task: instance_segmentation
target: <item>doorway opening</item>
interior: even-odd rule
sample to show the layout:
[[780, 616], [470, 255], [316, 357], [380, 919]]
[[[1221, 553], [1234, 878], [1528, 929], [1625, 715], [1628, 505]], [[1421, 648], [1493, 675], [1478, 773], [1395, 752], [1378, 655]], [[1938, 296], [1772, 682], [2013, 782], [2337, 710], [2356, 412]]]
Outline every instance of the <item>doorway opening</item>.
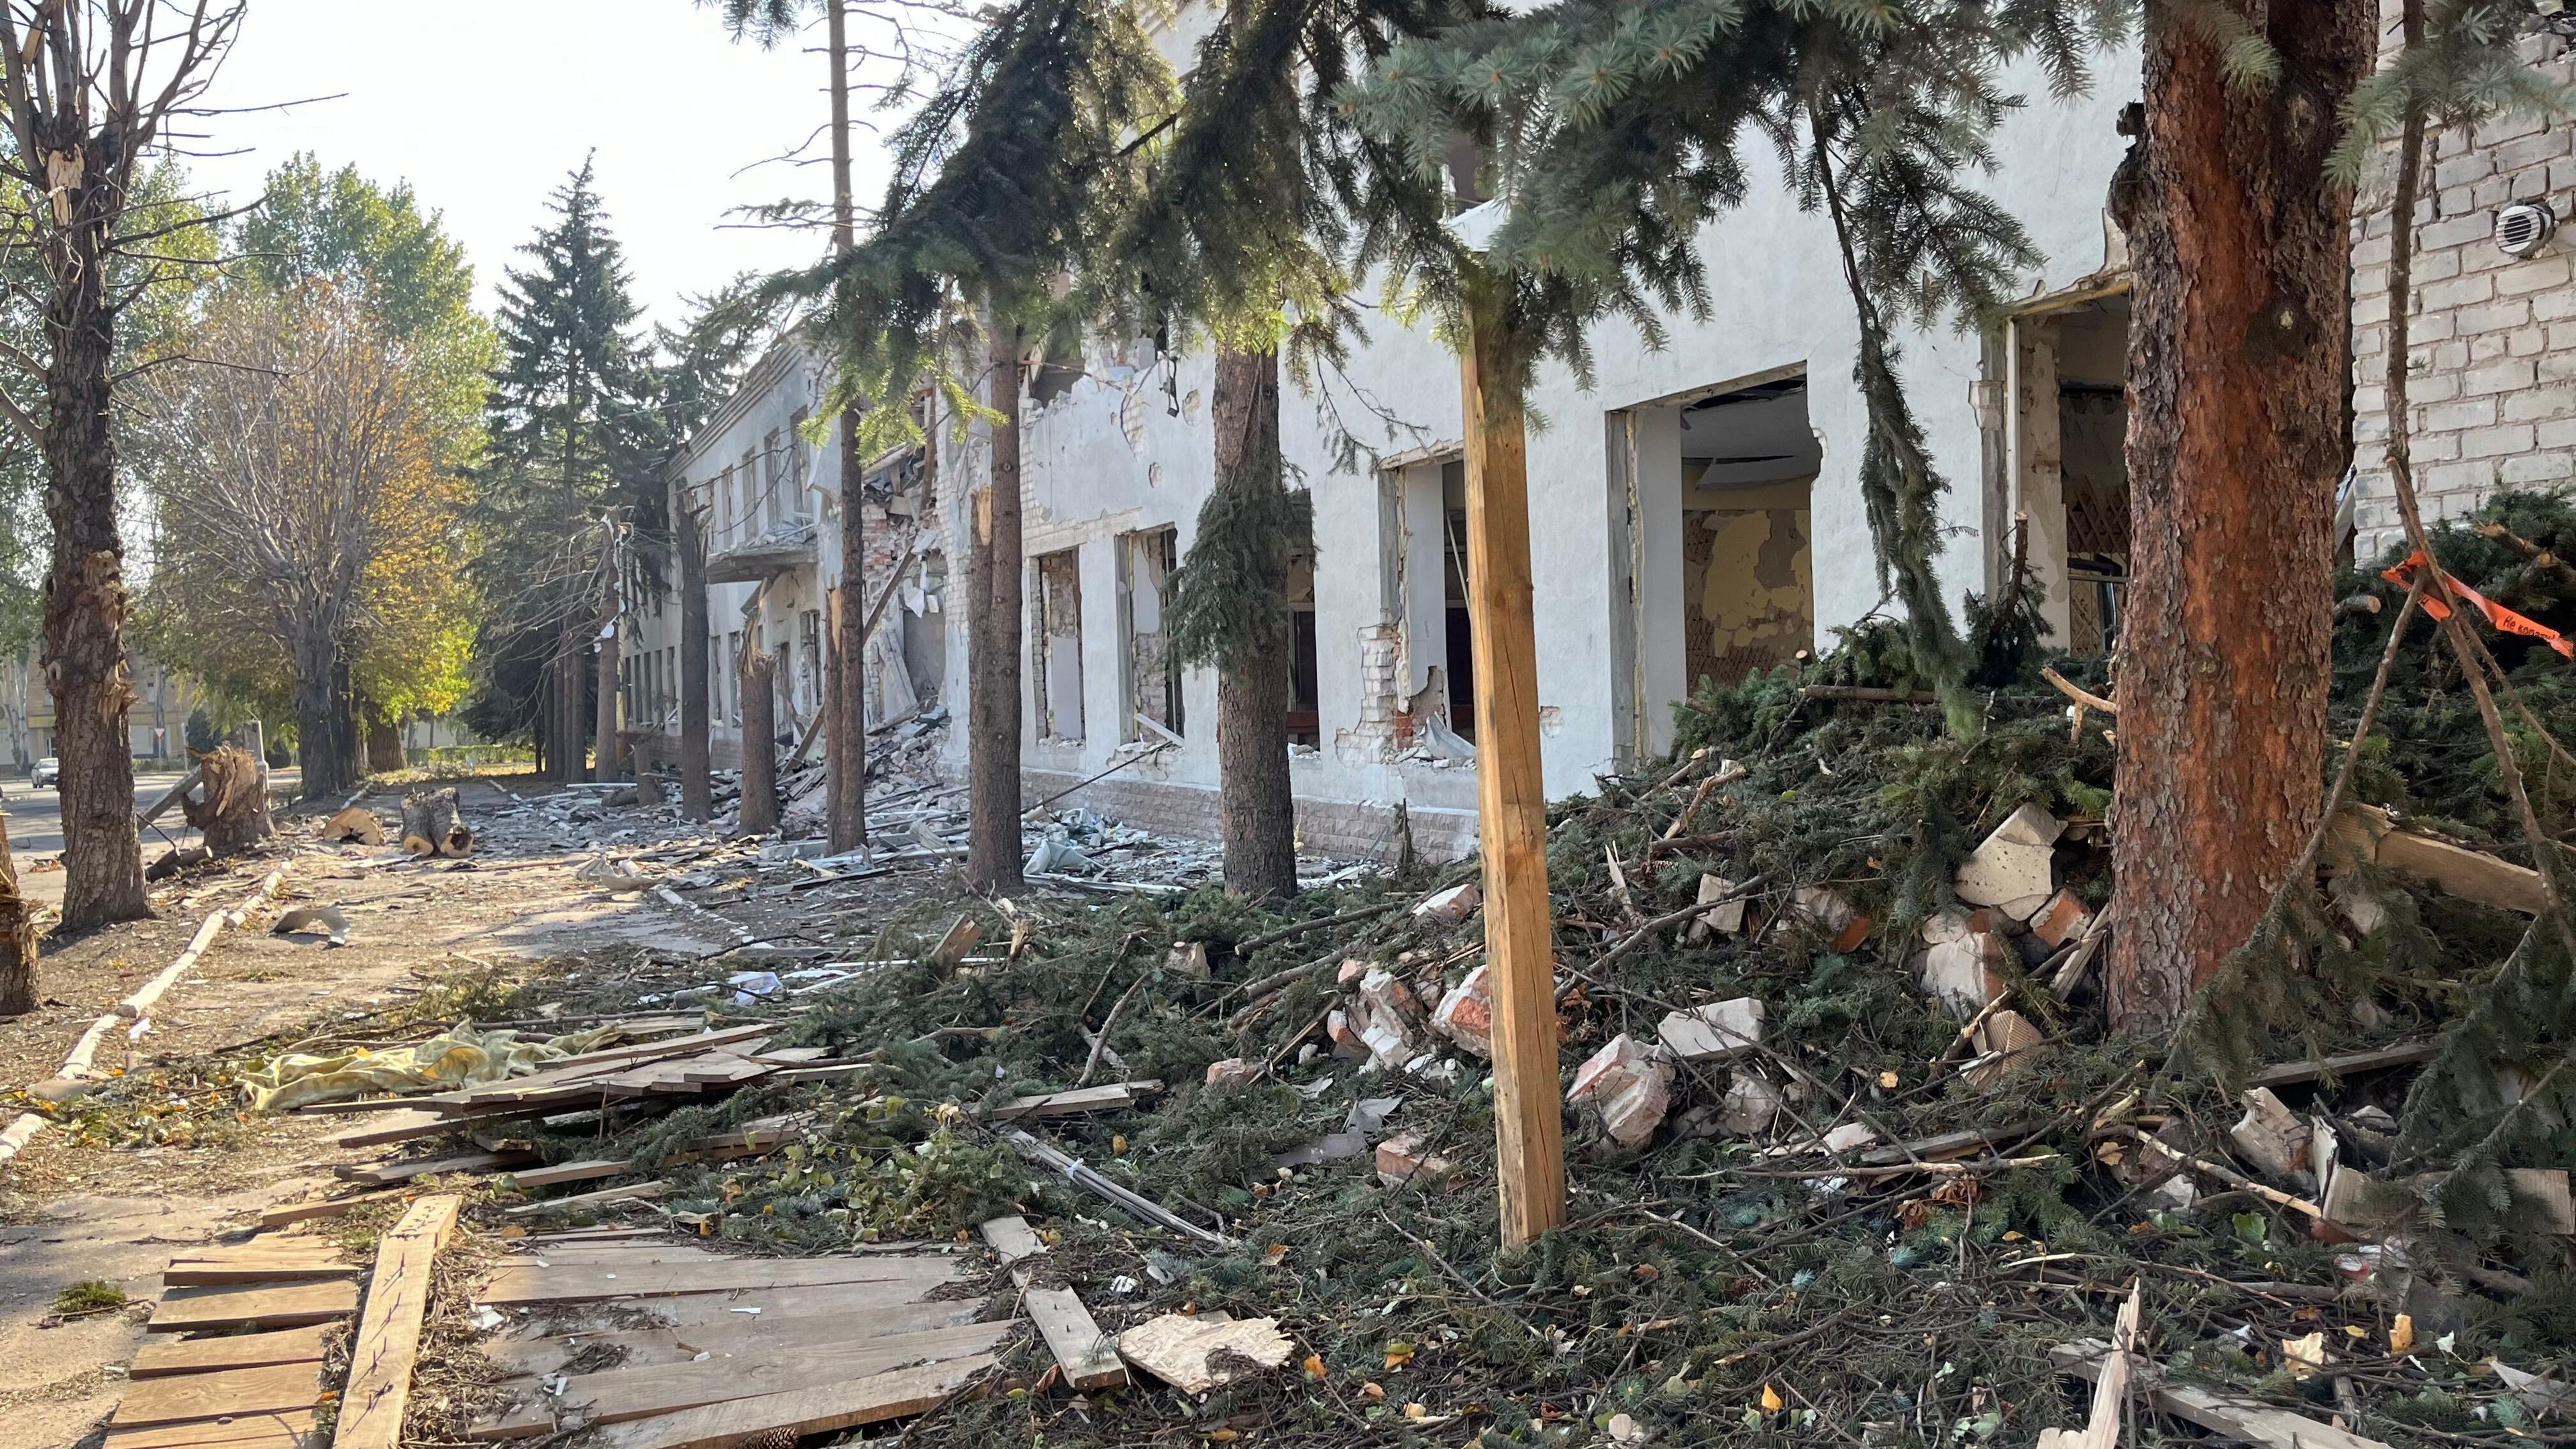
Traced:
[[2007, 356], [2012, 412], [2007, 428], [2005, 517], [1992, 544], [1999, 557], [1998, 580], [2009, 570], [2016, 545], [2012, 532], [2027, 517], [2029, 566], [2039, 589], [2049, 643], [2079, 655], [2103, 654], [2116, 646], [2128, 568], [2131, 533], [2125, 460], [2125, 370], [2131, 312], [2127, 295], [2116, 293], [2018, 315], [2011, 322]]

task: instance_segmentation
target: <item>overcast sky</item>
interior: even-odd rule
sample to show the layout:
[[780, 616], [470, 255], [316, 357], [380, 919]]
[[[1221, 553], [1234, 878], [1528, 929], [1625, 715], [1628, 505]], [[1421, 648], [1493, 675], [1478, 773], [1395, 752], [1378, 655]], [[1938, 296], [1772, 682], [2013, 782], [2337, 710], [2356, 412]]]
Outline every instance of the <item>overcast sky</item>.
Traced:
[[[636, 298], [653, 320], [676, 320], [678, 298], [713, 288], [745, 269], [768, 270], [813, 259], [823, 239], [798, 233], [726, 228], [728, 208], [790, 196], [827, 197], [828, 167], [758, 164], [805, 141], [828, 117], [823, 57], [789, 45], [770, 52], [728, 40], [713, 11], [673, 0], [251, 0], [244, 29], [207, 103], [245, 108], [343, 94], [289, 110], [213, 116], [193, 149], [217, 153], [188, 162], [201, 185], [255, 198], [263, 174], [297, 150], [315, 151], [327, 168], [350, 162], [375, 181], [407, 180], [472, 256], [482, 303], [544, 216], [543, 199], [595, 148], [599, 187], [630, 264]], [[858, 149], [862, 205], [881, 189], [878, 144], [863, 132]]]

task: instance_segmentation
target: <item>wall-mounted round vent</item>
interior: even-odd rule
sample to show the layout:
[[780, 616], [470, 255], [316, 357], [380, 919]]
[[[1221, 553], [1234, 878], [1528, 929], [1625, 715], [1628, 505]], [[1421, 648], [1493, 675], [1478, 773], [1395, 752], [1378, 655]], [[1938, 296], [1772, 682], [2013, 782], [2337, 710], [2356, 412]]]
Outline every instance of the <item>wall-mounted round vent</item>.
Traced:
[[2523, 258], [2532, 256], [2548, 241], [2556, 225], [2555, 214], [2545, 201], [2517, 202], [2500, 208], [2495, 214], [2493, 237], [2498, 248], [2509, 256]]

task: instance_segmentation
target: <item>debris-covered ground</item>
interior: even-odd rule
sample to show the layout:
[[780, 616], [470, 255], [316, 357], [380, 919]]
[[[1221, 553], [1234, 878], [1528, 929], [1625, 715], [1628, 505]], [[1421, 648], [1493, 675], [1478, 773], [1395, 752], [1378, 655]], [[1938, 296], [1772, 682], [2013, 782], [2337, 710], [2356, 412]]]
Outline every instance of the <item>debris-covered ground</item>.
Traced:
[[[1529, 1249], [1499, 1249], [1481, 927], [1472, 862], [1403, 879], [1316, 861], [1296, 902], [1254, 907], [1205, 881], [1214, 856], [1061, 807], [1033, 816], [1026, 846], [1060, 869], [1023, 899], [972, 900], [956, 885], [957, 801], [934, 782], [887, 783], [870, 858], [816, 859], [797, 841], [731, 842], [600, 790], [485, 801], [473, 867], [405, 866], [434, 914], [464, 883], [526, 877], [629, 924], [542, 950], [450, 951], [365, 1038], [380, 1049], [495, 1027], [567, 1052], [635, 1031], [754, 1028], [740, 1082], [679, 1082], [593, 1113], [338, 1155], [397, 1166], [488, 1146], [517, 1165], [481, 1175], [434, 1325], [413, 1439], [443, 1444], [551, 1392], [546, 1374], [513, 1391], [474, 1347], [535, 1332], [530, 1322], [468, 1310], [472, 1281], [526, 1224], [664, 1226], [713, 1252], [811, 1258], [924, 1242], [966, 1253], [988, 1320], [1068, 1286], [1134, 1368], [1131, 1386], [1078, 1392], [1037, 1334], [1007, 1337], [999, 1366], [905, 1427], [906, 1444], [2025, 1444], [2092, 1418], [2086, 1379], [2136, 1296], [2136, 1436], [2340, 1447], [2558, 1440], [2569, 1369], [2569, 962], [2529, 913], [2535, 880], [2461, 680], [2415, 623], [2354, 784], [2365, 823], [2171, 1044], [2108, 1034], [2101, 1007], [2113, 729], [2006, 650], [1986, 680], [1981, 731], [1953, 734], [1884, 631], [1864, 626], [1818, 663], [1696, 700], [1674, 757], [1550, 812], [1571, 1223]], [[2553, 500], [2506, 497], [2439, 547], [2458, 577], [2543, 625], [2576, 629], [2576, 515]], [[2576, 827], [2576, 689], [2541, 640], [2494, 639], [2533, 803], [2555, 838]], [[2370, 567], [2344, 580], [2334, 727], [2350, 728], [2403, 592]], [[229, 1089], [287, 1041], [156, 1064], [202, 1092], [153, 1120], [233, 1120], [246, 1141], [314, 1118], [243, 1112]], [[982, 1245], [1014, 1213], [1052, 1250], [1009, 1273]], [[2100, 661], [2055, 661], [2070, 686], [2106, 690]], [[90, 1098], [84, 1123], [136, 1109], [129, 1088]], [[545, 1420], [584, 1443], [576, 1405]]]

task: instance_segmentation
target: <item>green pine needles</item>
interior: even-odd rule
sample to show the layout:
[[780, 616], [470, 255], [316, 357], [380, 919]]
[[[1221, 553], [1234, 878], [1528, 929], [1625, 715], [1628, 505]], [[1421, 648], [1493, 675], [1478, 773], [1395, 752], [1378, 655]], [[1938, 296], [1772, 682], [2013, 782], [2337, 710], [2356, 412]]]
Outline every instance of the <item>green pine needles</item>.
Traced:
[[1267, 486], [1214, 489], [1199, 513], [1196, 535], [1185, 563], [1173, 574], [1165, 619], [1166, 638], [1184, 663], [1210, 665], [1230, 674], [1276, 667], [1290, 645], [1291, 611], [1279, 585], [1294, 557], [1312, 547], [1312, 495], [1278, 486], [1274, 478]]

